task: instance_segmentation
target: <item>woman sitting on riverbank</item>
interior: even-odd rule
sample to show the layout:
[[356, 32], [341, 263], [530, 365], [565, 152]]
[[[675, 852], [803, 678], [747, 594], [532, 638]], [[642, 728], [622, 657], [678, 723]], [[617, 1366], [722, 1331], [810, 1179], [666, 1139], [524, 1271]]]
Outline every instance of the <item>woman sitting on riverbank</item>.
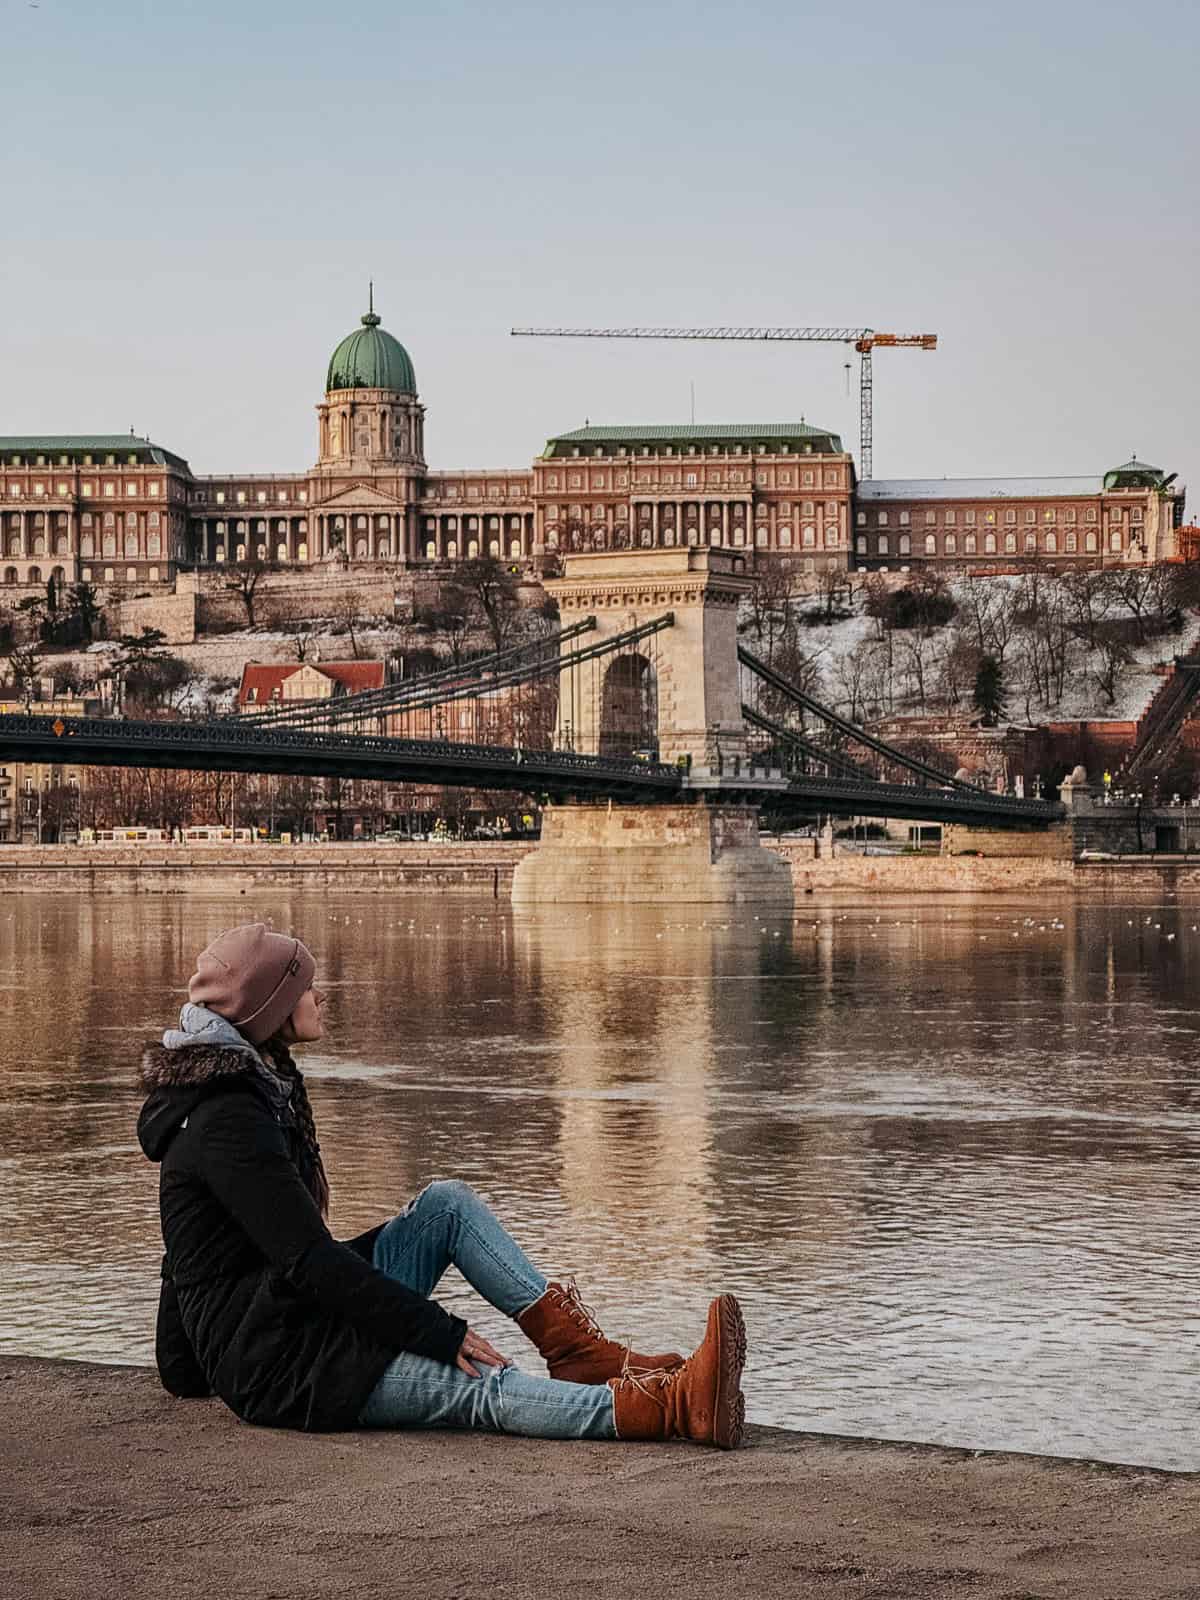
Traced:
[[[471, 1187], [456, 1181], [432, 1183], [392, 1220], [344, 1244], [333, 1239], [326, 1226], [329, 1192], [304, 1081], [290, 1047], [323, 1037], [314, 959], [301, 942], [254, 923], [224, 933], [200, 955], [178, 1026], [144, 1054], [140, 1080], [148, 1095], [137, 1126], [146, 1157], [161, 1164], [160, 1211], [165, 1250], [156, 1340], [156, 1359], [164, 1386], [177, 1397], [218, 1394], [241, 1419], [255, 1424], [318, 1430], [364, 1427], [458, 1427], [553, 1438], [684, 1439], [733, 1449], [743, 1430], [744, 1325], [735, 1297], [722, 1294], [710, 1304], [705, 1339], [691, 1357], [637, 1354], [605, 1338], [573, 1286], [547, 1282]], [[511, 1316], [547, 1362], [549, 1378], [526, 1375], [463, 1321], [428, 1298], [451, 1263], [495, 1307]]]

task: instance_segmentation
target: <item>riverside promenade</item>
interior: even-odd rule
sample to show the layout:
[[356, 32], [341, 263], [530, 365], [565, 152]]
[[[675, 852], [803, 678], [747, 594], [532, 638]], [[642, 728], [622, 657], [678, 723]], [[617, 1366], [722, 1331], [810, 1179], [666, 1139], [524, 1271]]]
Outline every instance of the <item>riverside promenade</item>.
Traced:
[[245, 1427], [218, 1401], [173, 1401], [150, 1369], [0, 1356], [0, 1590], [15, 1600], [191, 1600], [226, 1594], [242, 1600], [475, 1600], [490, 1595], [529, 1600], [586, 1592], [611, 1600], [683, 1596], [1005, 1600], [1195, 1600], [1200, 1591], [1200, 1476], [1008, 1454], [882, 1443], [751, 1427], [745, 1448], [730, 1455], [686, 1445], [603, 1445], [431, 1432], [306, 1435]]

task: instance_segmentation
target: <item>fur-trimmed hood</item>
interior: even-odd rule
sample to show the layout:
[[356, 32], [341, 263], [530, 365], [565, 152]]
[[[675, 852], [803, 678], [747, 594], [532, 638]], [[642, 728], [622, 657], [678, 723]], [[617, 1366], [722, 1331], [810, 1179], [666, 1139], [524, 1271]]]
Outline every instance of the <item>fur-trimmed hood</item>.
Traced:
[[219, 1080], [258, 1072], [258, 1058], [254, 1052], [240, 1048], [199, 1042], [174, 1048], [159, 1044], [148, 1045], [144, 1050], [139, 1071], [139, 1082], [147, 1094], [159, 1089], [184, 1089], [208, 1087]]
[[240, 1049], [204, 1044], [187, 1045], [173, 1050], [154, 1043], [144, 1050], [138, 1078], [148, 1097], [140, 1113], [137, 1126], [138, 1140], [149, 1161], [160, 1162], [170, 1143], [200, 1101], [208, 1095], [226, 1089], [243, 1087], [261, 1093], [264, 1099], [272, 1099], [254, 1054]]

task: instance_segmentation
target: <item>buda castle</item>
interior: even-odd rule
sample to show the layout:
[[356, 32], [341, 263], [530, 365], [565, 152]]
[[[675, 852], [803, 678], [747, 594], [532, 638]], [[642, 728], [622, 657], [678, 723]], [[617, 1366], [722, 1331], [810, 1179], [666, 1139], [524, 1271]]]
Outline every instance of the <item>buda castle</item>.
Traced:
[[360, 323], [332, 352], [317, 413], [317, 460], [305, 473], [196, 474], [183, 456], [131, 435], [0, 437], [0, 587], [33, 588], [49, 581], [170, 585], [180, 566], [212, 567], [255, 559], [297, 568], [332, 561], [407, 569], [440, 567], [485, 554], [520, 564], [553, 552], [702, 545], [790, 556], [799, 572], [924, 565], [982, 568], [1041, 558], [1056, 564], [1144, 564], [1176, 555], [1185, 494], [1173, 475], [1134, 459], [1110, 470], [1074, 477], [857, 481], [852, 457], [836, 433], [806, 423], [706, 424], [586, 427], [552, 437], [527, 469], [432, 471], [426, 464], [425, 418], [409, 353], [381, 324], [372, 304]]

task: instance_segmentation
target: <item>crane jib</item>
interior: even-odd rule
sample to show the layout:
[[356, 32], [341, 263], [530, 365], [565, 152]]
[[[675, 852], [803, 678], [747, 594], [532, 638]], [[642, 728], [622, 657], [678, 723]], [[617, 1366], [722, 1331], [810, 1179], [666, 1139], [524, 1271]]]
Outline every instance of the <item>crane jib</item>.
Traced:
[[730, 325], [704, 328], [650, 327], [597, 328], [515, 327], [510, 329], [511, 336], [663, 340], [717, 340], [850, 343], [861, 356], [860, 396], [860, 472], [864, 480], [873, 476], [873, 392], [872, 351], [877, 348], [909, 348], [936, 350], [939, 336], [930, 333], [910, 334], [881, 333], [873, 329], [837, 326], [787, 327]]

